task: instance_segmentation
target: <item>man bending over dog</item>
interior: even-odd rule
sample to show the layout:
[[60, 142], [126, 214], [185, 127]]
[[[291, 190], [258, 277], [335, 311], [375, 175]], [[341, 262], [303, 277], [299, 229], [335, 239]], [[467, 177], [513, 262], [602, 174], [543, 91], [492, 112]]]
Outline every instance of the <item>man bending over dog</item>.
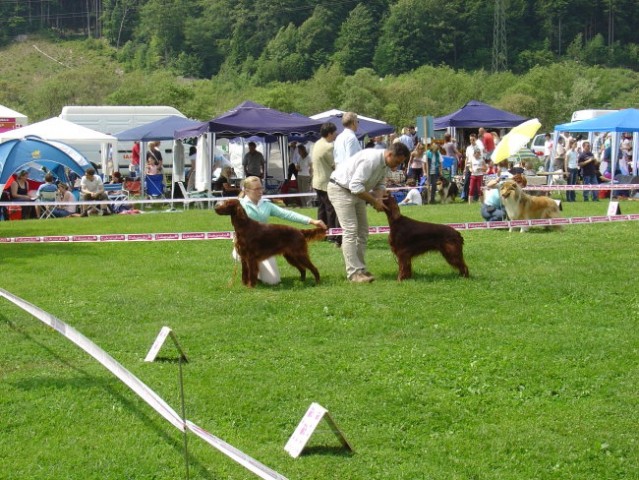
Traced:
[[366, 268], [365, 257], [368, 235], [368, 223], [366, 209], [367, 202], [380, 212], [385, 210], [382, 198], [385, 191], [385, 180], [389, 169], [394, 170], [409, 158], [410, 153], [406, 145], [398, 141], [385, 150], [373, 149], [364, 149], [338, 165], [336, 170], [331, 174], [327, 190], [329, 198], [335, 209], [339, 222], [343, 229], [342, 248], [347, 277], [353, 283], [371, 283], [375, 278]]

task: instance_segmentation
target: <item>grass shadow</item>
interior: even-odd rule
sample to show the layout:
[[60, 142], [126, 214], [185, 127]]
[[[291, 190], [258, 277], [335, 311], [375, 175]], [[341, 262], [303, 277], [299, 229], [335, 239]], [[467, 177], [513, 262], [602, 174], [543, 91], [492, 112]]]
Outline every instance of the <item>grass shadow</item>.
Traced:
[[301, 456], [309, 456], [313, 455], [328, 456], [353, 457], [354, 452], [342, 446], [312, 446], [304, 448], [302, 452]]

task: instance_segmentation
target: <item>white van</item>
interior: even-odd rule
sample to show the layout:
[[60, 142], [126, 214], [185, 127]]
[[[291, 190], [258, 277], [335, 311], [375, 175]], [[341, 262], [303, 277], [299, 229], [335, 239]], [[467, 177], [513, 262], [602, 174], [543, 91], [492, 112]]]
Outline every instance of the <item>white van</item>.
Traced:
[[[181, 112], [171, 106], [64, 106], [60, 115], [60, 118], [106, 134], [114, 134], [173, 115], [185, 117]], [[123, 174], [127, 173], [131, 158], [132, 142], [118, 142], [118, 150], [114, 158], [117, 167]], [[79, 145], [74, 145], [75, 148], [85, 155], [88, 160], [98, 165], [101, 163], [100, 145], [93, 146]], [[162, 142], [161, 149], [164, 162], [165, 173], [170, 173], [172, 166], [172, 141]]]
[[572, 113], [571, 122], [587, 120], [600, 117], [608, 114], [617, 112], [619, 110], [594, 109], [588, 109], [584, 110], [579, 110]]

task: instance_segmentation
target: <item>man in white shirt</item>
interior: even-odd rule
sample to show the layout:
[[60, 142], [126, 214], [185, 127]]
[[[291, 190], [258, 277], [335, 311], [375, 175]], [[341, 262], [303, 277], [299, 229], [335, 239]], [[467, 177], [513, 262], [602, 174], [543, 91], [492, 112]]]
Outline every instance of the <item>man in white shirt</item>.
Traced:
[[334, 158], [336, 168], [362, 149], [355, 132], [357, 131], [358, 125], [357, 115], [352, 112], [343, 113], [342, 122], [344, 129], [336, 138], [334, 142]]
[[371, 149], [366, 149], [357, 153], [346, 162], [341, 163], [331, 175], [328, 184], [328, 196], [335, 209], [340, 224], [343, 230], [342, 241], [342, 251], [345, 263], [347, 277], [351, 282], [360, 283], [370, 283], [375, 279], [367, 270], [365, 260], [366, 247], [368, 236], [368, 222], [366, 210], [367, 203], [372, 205], [379, 212], [386, 210], [381, 200], [385, 190], [385, 182], [389, 169], [393, 170], [408, 159], [410, 155], [408, 148], [401, 142], [393, 143], [387, 150]]
[[[105, 193], [103, 181], [95, 172], [94, 168], [90, 168], [86, 170], [80, 182], [80, 187], [82, 199], [86, 201], [93, 201], [108, 200], [107, 194]], [[111, 213], [107, 205], [101, 205], [100, 207], [105, 213]], [[87, 209], [84, 204], [82, 207], [83, 212]]]

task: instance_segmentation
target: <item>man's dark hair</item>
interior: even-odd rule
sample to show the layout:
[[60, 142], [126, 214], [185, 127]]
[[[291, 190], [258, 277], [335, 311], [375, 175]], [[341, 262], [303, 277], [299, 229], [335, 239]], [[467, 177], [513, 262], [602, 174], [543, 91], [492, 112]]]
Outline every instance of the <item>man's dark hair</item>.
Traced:
[[337, 128], [335, 124], [331, 122], [327, 122], [323, 124], [322, 125], [320, 129], [320, 134], [322, 138], [326, 138], [329, 135], [333, 133], [337, 130]]
[[392, 144], [389, 148], [394, 155], [397, 156], [403, 157], [407, 159], [410, 157], [410, 152], [408, 148], [404, 143], [400, 142], [397, 142]]

